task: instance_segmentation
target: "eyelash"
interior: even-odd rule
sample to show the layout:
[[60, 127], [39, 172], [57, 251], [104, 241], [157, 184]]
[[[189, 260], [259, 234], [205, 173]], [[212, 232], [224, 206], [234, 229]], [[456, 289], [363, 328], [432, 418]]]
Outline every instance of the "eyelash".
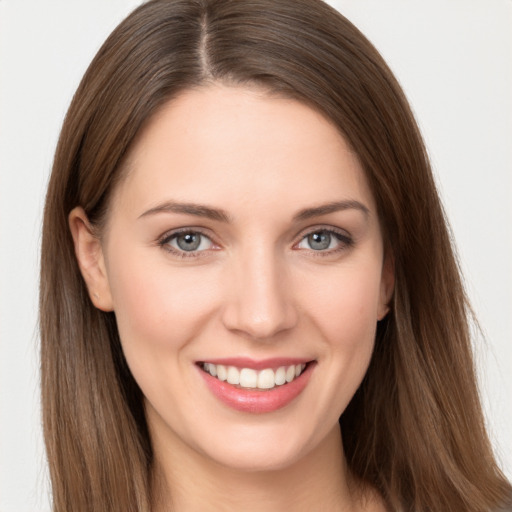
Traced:
[[159, 247], [179, 258], [195, 258], [205, 256], [209, 249], [198, 251], [191, 251], [179, 250], [169, 245], [172, 240], [175, 239], [181, 235], [191, 234], [198, 235], [207, 239], [215, 246], [216, 245], [211, 238], [200, 229], [198, 228], [185, 228], [166, 233], [159, 238], [157, 242]]
[[350, 249], [354, 244], [354, 239], [349, 234], [344, 231], [329, 227], [324, 227], [320, 226], [309, 230], [301, 235], [299, 242], [293, 245], [296, 247], [308, 237], [314, 234], [327, 234], [336, 239], [339, 244], [339, 246], [332, 249], [322, 250], [306, 249], [309, 253], [315, 257], [328, 257]]
[[[332, 236], [339, 242], [340, 246], [332, 249], [323, 250], [305, 249], [315, 257], [323, 257], [330, 256], [349, 249], [354, 245], [354, 241], [352, 237], [345, 232], [329, 227], [317, 227], [299, 235], [301, 239], [292, 246], [295, 248], [309, 236], [320, 233]], [[206, 256], [211, 249], [204, 249], [199, 251], [195, 250], [191, 251], [179, 250], [170, 246], [170, 242], [179, 236], [187, 234], [199, 235], [207, 239], [215, 246], [215, 242], [199, 228], [184, 228], [166, 233], [159, 238], [157, 242], [158, 246], [177, 257], [182, 258], [196, 258]]]

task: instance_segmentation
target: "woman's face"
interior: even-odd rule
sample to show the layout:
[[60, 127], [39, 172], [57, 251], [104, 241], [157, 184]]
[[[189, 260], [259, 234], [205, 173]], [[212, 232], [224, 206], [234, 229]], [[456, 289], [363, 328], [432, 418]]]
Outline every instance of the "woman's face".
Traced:
[[385, 315], [394, 277], [383, 257], [383, 242], [373, 198], [357, 158], [333, 125], [317, 112], [297, 101], [268, 96], [260, 90], [216, 85], [186, 92], [166, 105], [144, 129], [130, 154], [126, 177], [115, 191], [98, 258], [98, 272], [87, 283], [97, 306], [115, 311], [123, 350], [134, 377], [145, 396], [148, 422], [156, 450], [184, 450], [234, 468], [255, 470], [283, 468], [314, 450], [337, 426], [338, 419], [358, 387], [368, 367], [373, 348], [377, 321]]

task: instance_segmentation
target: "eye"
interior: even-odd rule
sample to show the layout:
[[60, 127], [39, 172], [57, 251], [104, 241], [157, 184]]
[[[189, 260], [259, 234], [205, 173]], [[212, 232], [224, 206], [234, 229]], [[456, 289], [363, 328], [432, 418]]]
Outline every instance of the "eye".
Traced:
[[306, 249], [320, 252], [321, 251], [328, 252], [349, 247], [352, 243], [352, 239], [348, 236], [332, 230], [323, 229], [319, 229], [305, 235], [296, 247], [299, 249]]
[[213, 248], [214, 244], [208, 237], [200, 232], [191, 230], [187, 230], [165, 236], [160, 242], [161, 246], [172, 252], [182, 253], [192, 253], [201, 252]]

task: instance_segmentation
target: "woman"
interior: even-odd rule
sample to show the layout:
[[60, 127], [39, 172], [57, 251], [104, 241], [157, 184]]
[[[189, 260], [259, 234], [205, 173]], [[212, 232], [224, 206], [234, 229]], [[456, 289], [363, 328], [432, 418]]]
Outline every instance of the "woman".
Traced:
[[43, 414], [55, 510], [272, 510], [292, 507], [298, 510], [495, 510], [504, 504], [512, 491], [494, 461], [483, 423], [471, 357], [467, 317], [469, 311], [422, 141], [401, 90], [378, 53], [350, 23], [323, 3], [312, 1], [157, 1], [142, 5], [115, 30], [94, 59], [75, 96], [63, 127], [47, 197], [43, 234], [41, 296]]

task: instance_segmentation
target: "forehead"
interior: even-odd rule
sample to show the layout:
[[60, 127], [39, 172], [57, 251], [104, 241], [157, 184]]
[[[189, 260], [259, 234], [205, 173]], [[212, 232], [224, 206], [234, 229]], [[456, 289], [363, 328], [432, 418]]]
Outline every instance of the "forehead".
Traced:
[[358, 159], [336, 127], [319, 112], [298, 101], [269, 95], [260, 89], [214, 85], [186, 91], [163, 106], [142, 130], [130, 152], [127, 164], [127, 174], [114, 195], [114, 203], [126, 203], [132, 207], [149, 207], [154, 203], [168, 199], [221, 204], [225, 207], [254, 206], [258, 203], [278, 204], [285, 197], [292, 197], [297, 203], [325, 202], [343, 199], [363, 199], [372, 207], [373, 201]]

